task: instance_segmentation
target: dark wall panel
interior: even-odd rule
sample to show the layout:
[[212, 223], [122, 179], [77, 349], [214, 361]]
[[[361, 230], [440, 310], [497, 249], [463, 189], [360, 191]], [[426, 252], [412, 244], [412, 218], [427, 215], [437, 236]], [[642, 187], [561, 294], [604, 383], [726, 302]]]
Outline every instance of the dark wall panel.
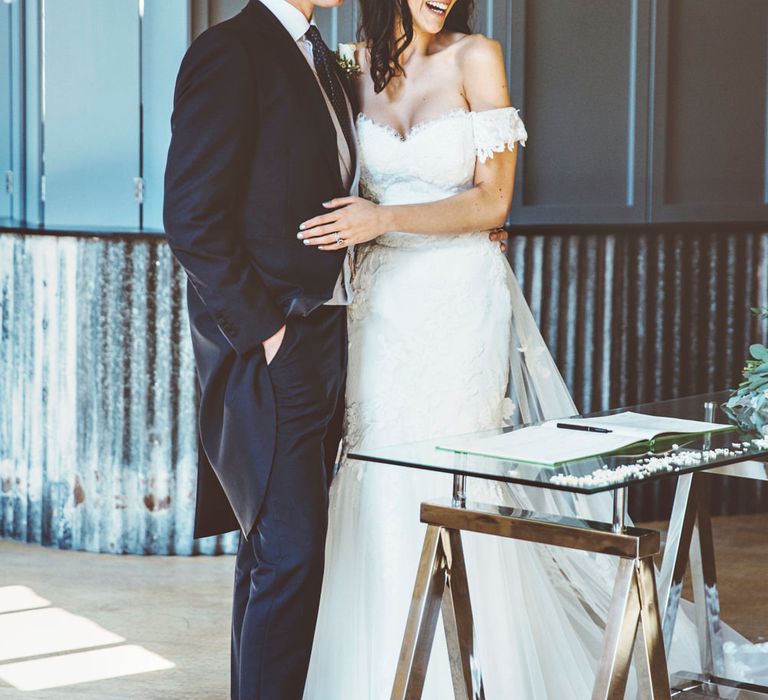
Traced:
[[649, 4], [643, 0], [593, 0], [564, 3], [558, 0], [512, 0], [511, 35], [507, 51], [511, 58], [510, 83], [513, 97], [531, 131], [528, 146], [521, 152], [517, 193], [511, 216], [512, 223], [642, 222], [646, 213], [646, 182]]
[[[505, 50], [512, 100], [528, 126], [530, 140], [520, 152], [515, 199], [510, 217], [512, 224], [636, 223], [674, 221], [754, 221], [768, 218], [767, 141], [767, 102], [768, 4], [762, 0], [564, 0], [477, 0], [474, 28], [499, 40]], [[317, 21], [329, 45], [354, 40], [359, 18], [359, 3], [347, 0], [341, 8], [317, 11]], [[193, 32], [232, 15], [245, 4], [245, 0], [193, 0]]]
[[654, 184], [653, 220], [657, 221], [672, 220], [756, 220], [765, 218], [768, 210], [765, 205], [766, 129], [766, 51], [768, 47], [768, 4], [761, 0], [741, 0], [727, 3], [720, 0], [658, 0], [657, 31], [654, 156], [653, 176]]
[[[628, 5], [614, 2], [592, 3], [591, 12], [578, 5], [564, 4], [558, 0], [538, 0], [528, 4], [526, 16], [526, 70], [525, 74], [526, 116], [534, 132], [525, 169], [525, 185], [522, 194], [524, 204], [600, 205], [604, 203], [623, 204], [626, 194], [625, 172], [627, 167], [626, 122], [618, 125], [614, 115], [624, 112], [629, 97], [626, 78], [628, 71], [627, 31], [622, 35], [606, 32], [606, 27], [629, 26]], [[587, 85], [582, 78], [586, 64], [592, 66], [593, 83]], [[594, 138], [597, 125], [614, 127], [602, 130], [599, 139]], [[561, 156], [565, 150], [569, 155], [566, 160]], [[614, 86], [614, 90], [605, 90], [606, 85]], [[600, 114], [612, 117], [600, 119]]]

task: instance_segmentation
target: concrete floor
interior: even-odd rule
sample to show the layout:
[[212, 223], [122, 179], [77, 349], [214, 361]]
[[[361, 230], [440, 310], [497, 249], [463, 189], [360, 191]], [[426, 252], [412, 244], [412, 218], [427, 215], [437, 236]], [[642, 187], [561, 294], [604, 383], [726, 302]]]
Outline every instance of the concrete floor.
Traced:
[[[0, 540], [0, 698], [129, 700], [176, 699], [223, 700], [228, 697], [229, 603], [233, 557], [146, 557], [66, 552]], [[768, 628], [768, 589], [765, 585], [768, 515], [717, 518], [715, 534], [724, 618], [754, 641], [761, 641]], [[64, 672], [72, 683], [45, 690], [20, 691], [4, 681], [8, 668], [26, 659], [31, 660], [19, 669], [31, 683]], [[82, 682], [95, 674], [106, 679]]]
[[[126, 645], [138, 645], [172, 663], [174, 668], [83, 683], [41, 691], [21, 692], [0, 680], [0, 698], [126, 700], [176, 699], [223, 700], [228, 697], [230, 598], [233, 557], [160, 557], [120, 556], [55, 550], [0, 540], [0, 603], [4, 586], [25, 586], [49, 601], [53, 607], [84, 617], [110, 632], [126, 639], [125, 643], [111, 643], [106, 649], [118, 649]], [[140, 656], [122, 661], [118, 657], [116, 673], [142, 668], [145, 660]], [[95, 632], [94, 641], [99, 642], [99, 631], [86, 628], [80, 635], [81, 643], [89, 643], [89, 634]], [[109, 664], [110, 660], [95, 659], [95, 665]]]

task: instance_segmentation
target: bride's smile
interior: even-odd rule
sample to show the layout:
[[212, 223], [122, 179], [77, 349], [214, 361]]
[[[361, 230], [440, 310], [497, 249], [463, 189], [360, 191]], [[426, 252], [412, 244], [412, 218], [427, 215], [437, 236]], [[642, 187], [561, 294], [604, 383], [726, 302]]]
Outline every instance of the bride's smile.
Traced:
[[440, 16], [445, 16], [447, 12], [449, 5], [448, 3], [436, 2], [427, 2], [426, 4], [428, 9]]
[[447, 17], [456, 1], [457, 0], [409, 0], [409, 6], [413, 19], [414, 25], [419, 29], [430, 34], [442, 31]]

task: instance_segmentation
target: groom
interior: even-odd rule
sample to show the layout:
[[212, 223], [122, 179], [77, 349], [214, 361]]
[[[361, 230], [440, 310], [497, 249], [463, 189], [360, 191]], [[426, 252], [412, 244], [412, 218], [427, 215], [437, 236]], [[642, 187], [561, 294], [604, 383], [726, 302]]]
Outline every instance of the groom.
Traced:
[[169, 245], [188, 275], [187, 300], [200, 389], [198, 485], [195, 532], [196, 538], [241, 529], [234, 584], [231, 693], [238, 700], [300, 700], [306, 677], [322, 582], [329, 476], [338, 445], [346, 362], [345, 305], [349, 299], [349, 267], [344, 250], [330, 254], [303, 245], [296, 235], [300, 223], [323, 211], [322, 202], [356, 191], [357, 169], [351, 99], [334, 59], [311, 19], [314, 8], [340, 5], [341, 0], [252, 0], [241, 14], [204, 32], [190, 47], [180, 69], [175, 93], [171, 143], [166, 171], [164, 219]]

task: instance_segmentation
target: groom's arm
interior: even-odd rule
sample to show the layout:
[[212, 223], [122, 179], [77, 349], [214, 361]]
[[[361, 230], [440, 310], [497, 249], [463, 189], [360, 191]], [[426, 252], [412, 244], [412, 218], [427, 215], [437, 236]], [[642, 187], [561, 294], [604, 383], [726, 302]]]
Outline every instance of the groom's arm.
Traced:
[[284, 315], [275, 303], [250, 261], [235, 212], [248, 172], [250, 150], [246, 146], [258, 127], [252, 78], [244, 48], [227, 36], [214, 30], [206, 32], [189, 49], [180, 68], [175, 91], [171, 142], [165, 176], [164, 224], [169, 245], [186, 272], [195, 289], [230, 344], [241, 355], [249, 353], [280, 330], [284, 323]]

